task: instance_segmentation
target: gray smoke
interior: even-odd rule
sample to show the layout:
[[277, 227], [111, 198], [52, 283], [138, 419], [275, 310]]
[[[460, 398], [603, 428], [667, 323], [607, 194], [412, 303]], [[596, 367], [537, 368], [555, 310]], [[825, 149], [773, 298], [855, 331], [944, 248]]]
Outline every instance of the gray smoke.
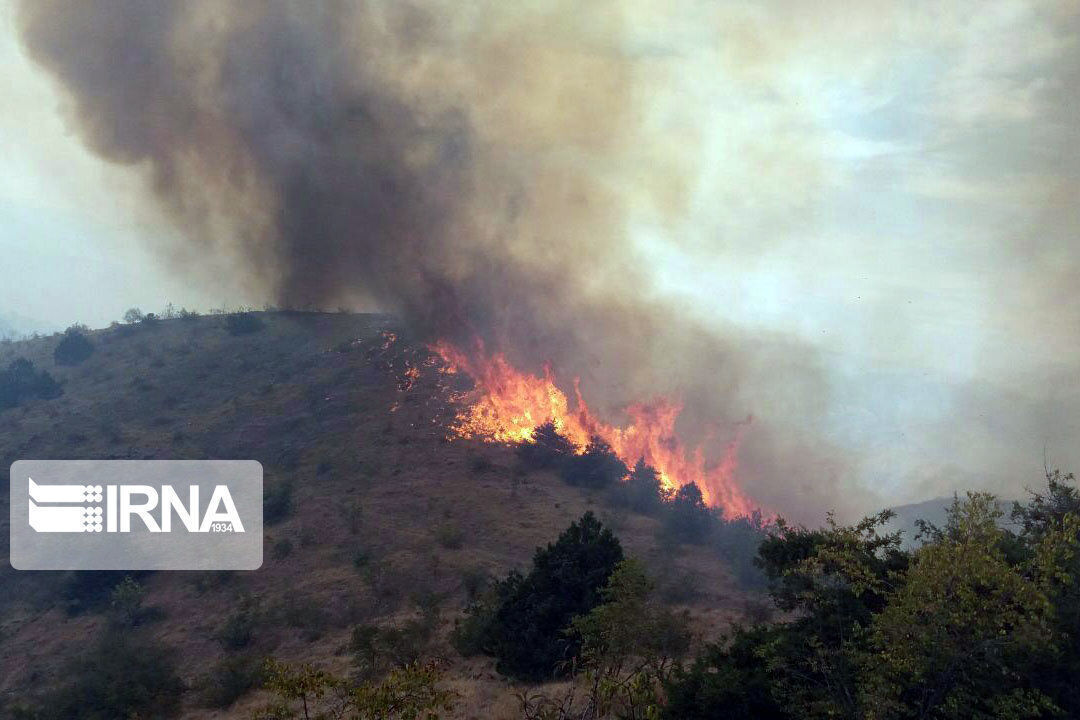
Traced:
[[[850, 392], [821, 350], [790, 333], [738, 329], [690, 296], [667, 292], [657, 272], [678, 273], [679, 262], [654, 251], [657, 234], [686, 256], [724, 255], [750, 270], [815, 222], [822, 189], [842, 182], [827, 159], [837, 140], [816, 132], [780, 97], [813, 34], [835, 32], [833, 21], [797, 17], [765, 23], [752, 7], [681, 3], [678, 16], [691, 20], [659, 32], [666, 4], [644, 0], [627, 3], [398, 1], [221, 3], [204, 0], [37, 0], [23, 3], [19, 22], [26, 51], [62, 86], [71, 123], [87, 146], [107, 161], [133, 166], [187, 238], [186, 247], [165, 249], [186, 271], [198, 271], [200, 257], [228, 258], [239, 281], [286, 306], [377, 307], [398, 313], [421, 338], [467, 342], [477, 336], [528, 370], [550, 361], [563, 379], [581, 376], [584, 396], [614, 420], [626, 403], [672, 393], [688, 400], [682, 430], [691, 442], [704, 421], [731, 429], [753, 414], [741, 461], [741, 479], [749, 493], [768, 506], [812, 520], [828, 507], [867, 509], [871, 492], [855, 480], [865, 459], [863, 449], [836, 446], [836, 418]], [[958, 391], [956, 417], [974, 418], [963, 461], [1003, 439], [980, 419], [982, 406], [1002, 404], [979, 385]], [[770, 113], [740, 115], [673, 70], [679, 62], [699, 63], [707, 78], [723, 70], [733, 97], [751, 98]], [[952, 470], [941, 456], [956, 446], [945, 440], [933, 453], [890, 468], [940, 490]], [[852, 19], [843, 39], [874, 38], [873, 24], [895, 22], [893, 10], [881, 8]], [[733, 148], [709, 140], [713, 112], [727, 112], [733, 133], [755, 138]], [[715, 297], [739, 301], [738, 282], [716, 279]], [[702, 216], [710, 219], [708, 238], [682, 234], [683, 227]], [[1066, 270], [1051, 273], [1054, 285], [1067, 286], [1078, 265], [1070, 259]], [[714, 196], [701, 193], [701, 176], [745, 178], [713, 181]], [[693, 101], [705, 108], [689, 124], [679, 110]], [[1039, 307], [1048, 301], [1025, 280], [1020, 284]], [[879, 181], [870, 162], [864, 171], [871, 192]], [[1075, 301], [1063, 317], [1074, 339]], [[709, 36], [712, 27], [726, 28], [723, 43]], [[1024, 421], [1022, 434], [1035, 435], [1036, 420]], [[948, 136], [935, 141], [951, 152]], [[1042, 247], [1038, 263], [1053, 255]]]

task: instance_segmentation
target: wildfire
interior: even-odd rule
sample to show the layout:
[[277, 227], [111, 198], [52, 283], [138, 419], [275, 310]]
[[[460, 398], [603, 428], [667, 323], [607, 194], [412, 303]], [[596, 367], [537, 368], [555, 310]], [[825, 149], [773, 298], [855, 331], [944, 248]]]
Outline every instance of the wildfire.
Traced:
[[737, 455], [742, 426], [738, 428], [719, 462], [707, 462], [703, 446], [687, 449], [676, 435], [675, 424], [682, 409], [682, 404], [663, 398], [625, 408], [631, 423], [623, 428], [603, 422], [592, 413], [582, 397], [576, 378], [573, 404], [558, 386], [553, 371], [546, 366], [543, 377], [517, 371], [501, 353], [487, 354], [479, 343], [475, 352], [467, 353], [441, 341], [430, 348], [444, 360], [446, 372], [464, 372], [473, 379], [476, 389], [468, 404], [458, 414], [451, 431], [462, 437], [475, 437], [497, 442], [519, 442], [531, 440], [536, 426], [550, 422], [582, 452], [593, 435], [603, 439], [626, 465], [632, 467], [640, 458], [657, 470], [663, 483], [670, 489], [696, 482], [708, 504], [722, 508], [727, 517], [749, 515], [757, 506], [741, 489], [736, 481]]

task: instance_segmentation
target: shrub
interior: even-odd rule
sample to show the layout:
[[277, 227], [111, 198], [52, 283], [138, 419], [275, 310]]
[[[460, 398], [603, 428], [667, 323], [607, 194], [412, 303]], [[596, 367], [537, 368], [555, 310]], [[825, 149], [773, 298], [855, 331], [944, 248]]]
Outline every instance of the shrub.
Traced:
[[271, 547], [271, 555], [274, 560], [282, 560], [288, 557], [293, 552], [293, 545], [290, 539], [285, 537], [275, 540]]
[[0, 373], [0, 409], [16, 407], [26, 400], [34, 398], [53, 399], [62, 395], [63, 391], [58, 382], [46, 371], [36, 372], [32, 362], [25, 358], [17, 358], [8, 365], [7, 369]]
[[217, 636], [218, 640], [225, 650], [238, 650], [249, 645], [254, 638], [254, 631], [260, 620], [261, 615], [258, 597], [248, 595], [241, 598], [239, 606], [235, 612], [229, 616]]
[[463, 533], [459, 527], [452, 523], [444, 523], [437, 528], [435, 534], [436, 539], [440, 546], [447, 549], [460, 549], [463, 544]]
[[293, 505], [293, 482], [287, 479], [268, 484], [264, 498], [264, 522], [269, 525], [277, 523], [285, 519], [291, 513]]
[[226, 329], [230, 335], [236, 336], [254, 333], [260, 331], [264, 328], [264, 323], [256, 314], [246, 312], [227, 315], [225, 323]]
[[124, 323], [131, 325], [139, 323], [143, 321], [145, 317], [142, 311], [138, 307], [133, 307], [124, 312], [123, 319]]
[[567, 459], [574, 456], [577, 449], [571, 441], [559, 433], [553, 422], [547, 422], [534, 429], [531, 441], [521, 442], [517, 449], [517, 455], [522, 465], [531, 469], [557, 468]]
[[142, 605], [146, 592], [142, 585], [130, 576], [126, 576], [113, 590], [111, 594], [111, 607], [118, 621], [122, 624], [131, 627], [139, 624], [143, 615], [143, 609]]
[[78, 326], [73, 326], [68, 328], [54, 350], [54, 361], [59, 365], [73, 366], [81, 363], [90, 357], [94, 350], [94, 346]]
[[174, 654], [171, 648], [153, 643], [148, 639], [127, 633], [107, 632], [92, 649], [67, 668], [68, 684], [46, 698], [41, 717], [47, 720], [99, 720], [106, 718], [171, 717], [177, 713], [184, 686], [177, 674]]
[[663, 488], [657, 471], [652, 467], [646, 464], [642, 458], [637, 463], [624, 482], [617, 484], [611, 489], [610, 498], [611, 503], [617, 506], [626, 507], [635, 512], [648, 515], [654, 515], [658, 513], [664, 508], [664, 504], [671, 499], [671, 493]]
[[569, 457], [562, 465], [562, 477], [565, 482], [575, 486], [596, 489], [602, 489], [624, 478], [628, 471], [624, 463], [617, 457], [608, 444], [598, 437], [593, 437], [583, 454]]
[[695, 483], [690, 483], [679, 488], [666, 508], [666, 515], [664, 519], [663, 534], [672, 541], [698, 544], [705, 541], [716, 524], [718, 519], [715, 513], [705, 504], [702, 493]]
[[238, 655], [224, 658], [214, 666], [198, 683], [202, 702], [207, 708], [228, 708], [262, 682], [262, 662], [249, 655]]
[[524, 576], [514, 570], [479, 602], [473, 605], [455, 632], [455, 645], [466, 650], [476, 649], [496, 657], [498, 672], [518, 679], [534, 681], [546, 680], [563, 673], [563, 662], [575, 655], [578, 649], [577, 640], [563, 632], [574, 617], [588, 612], [601, 601], [600, 591], [623, 556], [619, 540], [590, 513], [586, 514], [562, 533], [555, 543], [536, 551], [530, 573]]

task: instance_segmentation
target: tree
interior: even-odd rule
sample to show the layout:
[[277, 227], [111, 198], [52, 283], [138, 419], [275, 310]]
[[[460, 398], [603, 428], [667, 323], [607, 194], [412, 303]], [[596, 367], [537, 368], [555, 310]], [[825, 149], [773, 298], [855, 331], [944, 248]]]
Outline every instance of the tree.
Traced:
[[532, 568], [527, 576], [514, 571], [490, 590], [481, 601], [473, 605], [455, 632], [455, 647], [478, 650], [497, 658], [496, 668], [501, 673], [521, 680], [544, 681], [569, 672], [567, 664], [580, 650], [580, 641], [564, 632], [574, 617], [587, 613], [601, 601], [601, 590], [624, 555], [618, 539], [589, 512], [568, 527], [554, 543], [536, 551]]
[[1003, 548], [1008, 533], [998, 526], [1003, 514], [992, 494], [970, 492], [966, 501], [956, 500], [949, 511], [947, 527], [937, 540], [916, 551], [904, 583], [891, 593], [886, 607], [873, 619], [869, 650], [862, 662], [861, 703], [868, 718], [1031, 718], [1057, 709], [1048, 694], [1030, 686], [1027, 668], [1041, 657], [1053, 654], [1053, 608], [1046, 581], [1056, 566], [1051, 547], [1021, 565], [1011, 564]]
[[142, 311], [138, 307], [133, 307], [124, 312], [123, 321], [127, 324], [136, 324], [141, 322], [145, 317]]
[[677, 614], [654, 599], [655, 584], [646, 574], [638, 561], [630, 557], [618, 565], [602, 591], [602, 603], [587, 613], [571, 620], [569, 633], [576, 638], [581, 649], [574, 666], [581, 674], [580, 680], [587, 689], [584, 717], [617, 717], [626, 720], [644, 720], [655, 717], [662, 703], [663, 687], [673, 661], [687, 651], [690, 641], [688, 613]]

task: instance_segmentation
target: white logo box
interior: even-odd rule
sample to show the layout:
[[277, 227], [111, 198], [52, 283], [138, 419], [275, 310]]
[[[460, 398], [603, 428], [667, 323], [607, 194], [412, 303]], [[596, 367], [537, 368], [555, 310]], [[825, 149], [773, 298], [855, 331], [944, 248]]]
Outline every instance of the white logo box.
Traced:
[[11, 565], [18, 570], [253, 570], [261, 567], [263, 551], [263, 470], [260, 462], [241, 460], [107, 460], [19, 460], [10, 467]]

